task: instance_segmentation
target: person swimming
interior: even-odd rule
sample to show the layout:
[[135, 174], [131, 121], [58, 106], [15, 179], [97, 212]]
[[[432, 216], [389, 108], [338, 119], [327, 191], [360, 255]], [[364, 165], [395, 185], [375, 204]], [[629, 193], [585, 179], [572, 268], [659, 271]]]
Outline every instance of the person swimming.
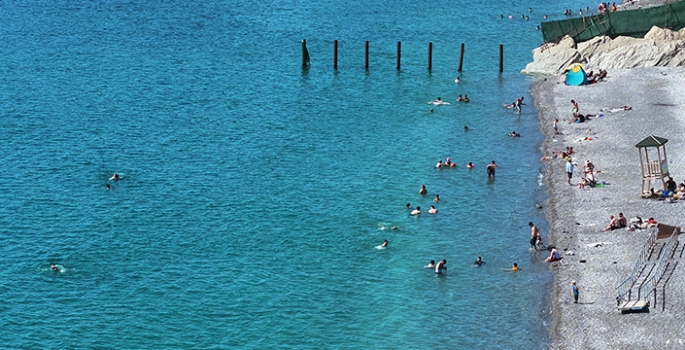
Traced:
[[445, 102], [440, 98], [442, 97], [437, 97], [437, 98], [429, 103], [436, 105], [448, 104], [450, 103]]
[[111, 190], [111, 188], [110, 184], [106, 184], [106, 190]]
[[475, 262], [474, 264], [478, 266], [480, 266], [486, 262], [483, 262], [481, 257], [479, 256]]
[[421, 213], [421, 207], [419, 206], [417, 206], [416, 209], [412, 210], [413, 211], [409, 214], [413, 216], [417, 215], [420, 215]]
[[384, 240], [383, 245], [382, 243], [381, 247], [387, 247], [389, 243], [387, 240]]
[[410, 203], [407, 203], [406, 205], [406, 209], [411, 210], [412, 208]]
[[476, 166], [471, 162], [469, 162], [466, 167], [469, 168], [473, 168]]
[[431, 269], [435, 268], [435, 261], [433, 260], [431, 260], [429, 264], [423, 267], [427, 268], [431, 268]]
[[444, 259], [442, 261], [438, 262], [436, 266], [435, 267], [435, 273], [438, 274], [442, 274], [442, 273], [446, 272], [447, 268], [446, 264], [448, 260]]
[[60, 269], [58, 265], [54, 264], [51, 265], [51, 270], [56, 271], [60, 271]]
[[119, 180], [121, 179], [119, 175], [116, 173], [115, 172], [111, 178], [110, 176], [110, 180]]
[[468, 95], [464, 95], [464, 97], [462, 101], [463, 102], [469, 102], [470, 100], [468, 97]]
[[508, 136], [516, 138], [520, 137], [520, 134], [515, 131], [512, 131], [512, 132], [508, 134]]
[[431, 205], [431, 207], [428, 212], [430, 214], [437, 214], [438, 210], [433, 206], [435, 205]]
[[513, 271], [518, 271], [519, 269], [518, 265], [516, 264], [518, 263], [513, 263], [513, 265], [511, 269]]
[[440, 202], [439, 194], [436, 194], [436, 195], [433, 201], [437, 203]]

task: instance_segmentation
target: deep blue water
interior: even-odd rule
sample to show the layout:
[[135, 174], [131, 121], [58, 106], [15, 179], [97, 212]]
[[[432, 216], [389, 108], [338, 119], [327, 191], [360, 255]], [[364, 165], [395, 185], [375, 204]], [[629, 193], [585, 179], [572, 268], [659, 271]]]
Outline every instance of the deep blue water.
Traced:
[[[544, 13], [563, 13], [564, 5], [500, 1], [461, 3], [446, 1], [275, 1], [262, 3], [231, 1], [57, 1], [4, 2], [0, 7], [0, 178], [0, 260], [4, 266], [0, 287], [0, 343], [3, 348], [154, 348], [541, 349], [548, 343], [548, 294], [551, 275], [540, 254], [528, 252], [529, 221], [536, 221], [546, 234], [547, 227], [534, 205], [543, 195], [538, 183], [541, 134], [537, 112], [528, 93], [530, 80], [518, 73], [532, 58], [530, 51], [542, 41], [535, 28]], [[439, 214], [409, 217], [406, 202], [428, 208], [440, 193]], [[449, 272], [440, 279], [422, 265], [447, 258]], [[524, 95], [527, 103], [520, 117], [500, 105]], [[300, 40], [306, 37], [312, 61], [311, 69], [301, 69]], [[500, 165], [495, 181], [488, 180], [484, 168], [493, 159]], [[433, 72], [426, 71], [427, 42], [434, 42]], [[505, 72], [498, 74], [498, 44], [505, 44]], [[437, 170], [432, 165], [449, 156], [459, 167]], [[333, 39], [340, 41], [338, 71], [332, 69]], [[402, 41], [402, 71], [395, 71], [396, 41]], [[364, 40], [370, 40], [370, 70], [363, 69]], [[457, 73], [459, 44], [466, 43], [463, 73]], [[434, 107], [426, 103], [439, 96], [453, 105]], [[469, 94], [470, 104], [455, 103], [457, 94]], [[471, 266], [477, 255], [488, 263], [481, 268]], [[507, 270], [514, 261], [523, 268], [517, 274]], [[391, 242], [386, 250], [375, 249], [385, 238]], [[426, 197], [417, 195], [422, 183], [429, 189]], [[115, 171], [123, 177], [119, 182], [107, 180]], [[523, 135], [517, 140], [506, 135], [514, 129]], [[49, 270], [52, 263], [63, 266], [62, 273]], [[379, 230], [379, 223], [399, 230]]]

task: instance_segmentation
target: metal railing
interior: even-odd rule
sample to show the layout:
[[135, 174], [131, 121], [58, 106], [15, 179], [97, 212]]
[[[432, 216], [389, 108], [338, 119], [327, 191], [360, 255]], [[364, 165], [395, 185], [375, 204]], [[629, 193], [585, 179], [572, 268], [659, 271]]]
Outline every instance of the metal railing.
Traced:
[[631, 291], [636, 282], [641, 270], [649, 259], [649, 257], [653, 248], [656, 243], [658, 232], [658, 228], [651, 228], [651, 232], [648, 238], [638, 256], [637, 260], [634, 265], [629, 276], [618, 284], [615, 288], [617, 292], [616, 302], [619, 304], [627, 297], [629, 301], [631, 297]]
[[647, 297], [653, 290], [656, 294], [656, 286], [664, 273], [667, 265], [667, 261], [671, 259], [677, 247], [677, 229], [675, 229], [663, 249], [663, 254], [660, 258], [653, 272], [640, 287], [638, 291], [638, 299], [647, 299]]

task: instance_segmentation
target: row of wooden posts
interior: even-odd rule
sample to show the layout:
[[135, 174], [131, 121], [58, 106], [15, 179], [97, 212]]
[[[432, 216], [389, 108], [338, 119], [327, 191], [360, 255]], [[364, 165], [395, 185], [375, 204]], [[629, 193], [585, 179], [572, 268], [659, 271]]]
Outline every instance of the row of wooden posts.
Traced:
[[[302, 67], [308, 67], [310, 63], [309, 55], [306, 46], [306, 39], [302, 39]], [[333, 51], [333, 68], [338, 69], [338, 40], [334, 40]], [[369, 69], [369, 41], [365, 41], [365, 46], [364, 65], [365, 69]], [[401, 70], [401, 42], [397, 41], [397, 51], [396, 66], [397, 70]], [[428, 70], [432, 71], [432, 58], [433, 42], [428, 42]], [[461, 72], [463, 67], [464, 47], [465, 47], [464, 43], [461, 43], [460, 48], [459, 62], [458, 71]], [[499, 46], [499, 73], [503, 72], [503, 54], [504, 52], [502, 43]]]

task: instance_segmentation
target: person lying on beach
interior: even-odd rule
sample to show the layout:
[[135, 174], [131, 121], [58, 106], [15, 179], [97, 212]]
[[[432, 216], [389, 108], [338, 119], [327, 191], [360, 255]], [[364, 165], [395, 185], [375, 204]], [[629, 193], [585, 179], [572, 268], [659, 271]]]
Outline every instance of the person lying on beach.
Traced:
[[559, 158], [563, 159], [567, 157], [568, 156], [566, 152], [562, 151], [556, 151], [551, 155], [542, 157], [541, 160], [547, 160]]
[[606, 107], [600, 110], [600, 112], [604, 112], [613, 113], [623, 111], [627, 111], [632, 110], [632, 107], [628, 106], [620, 106], [622, 107], [614, 108], [610, 108], [612, 109], [606, 108]]
[[581, 123], [585, 122], [587, 118], [584, 115], [580, 114], [574, 114], [572, 121], [574, 123]]
[[601, 68], [598, 74], [593, 74], [593, 76], [589, 79], [588, 80], [588, 84], [593, 84], [598, 82], [603, 81], [604, 77], [605, 79], [607, 75], [608, 74], [606, 70], [603, 70]]
[[548, 250], [550, 253], [549, 257], [545, 259], [545, 262], [550, 262], [557, 261], [561, 259], [560, 255], [556, 248], [552, 247], [549, 247]]

